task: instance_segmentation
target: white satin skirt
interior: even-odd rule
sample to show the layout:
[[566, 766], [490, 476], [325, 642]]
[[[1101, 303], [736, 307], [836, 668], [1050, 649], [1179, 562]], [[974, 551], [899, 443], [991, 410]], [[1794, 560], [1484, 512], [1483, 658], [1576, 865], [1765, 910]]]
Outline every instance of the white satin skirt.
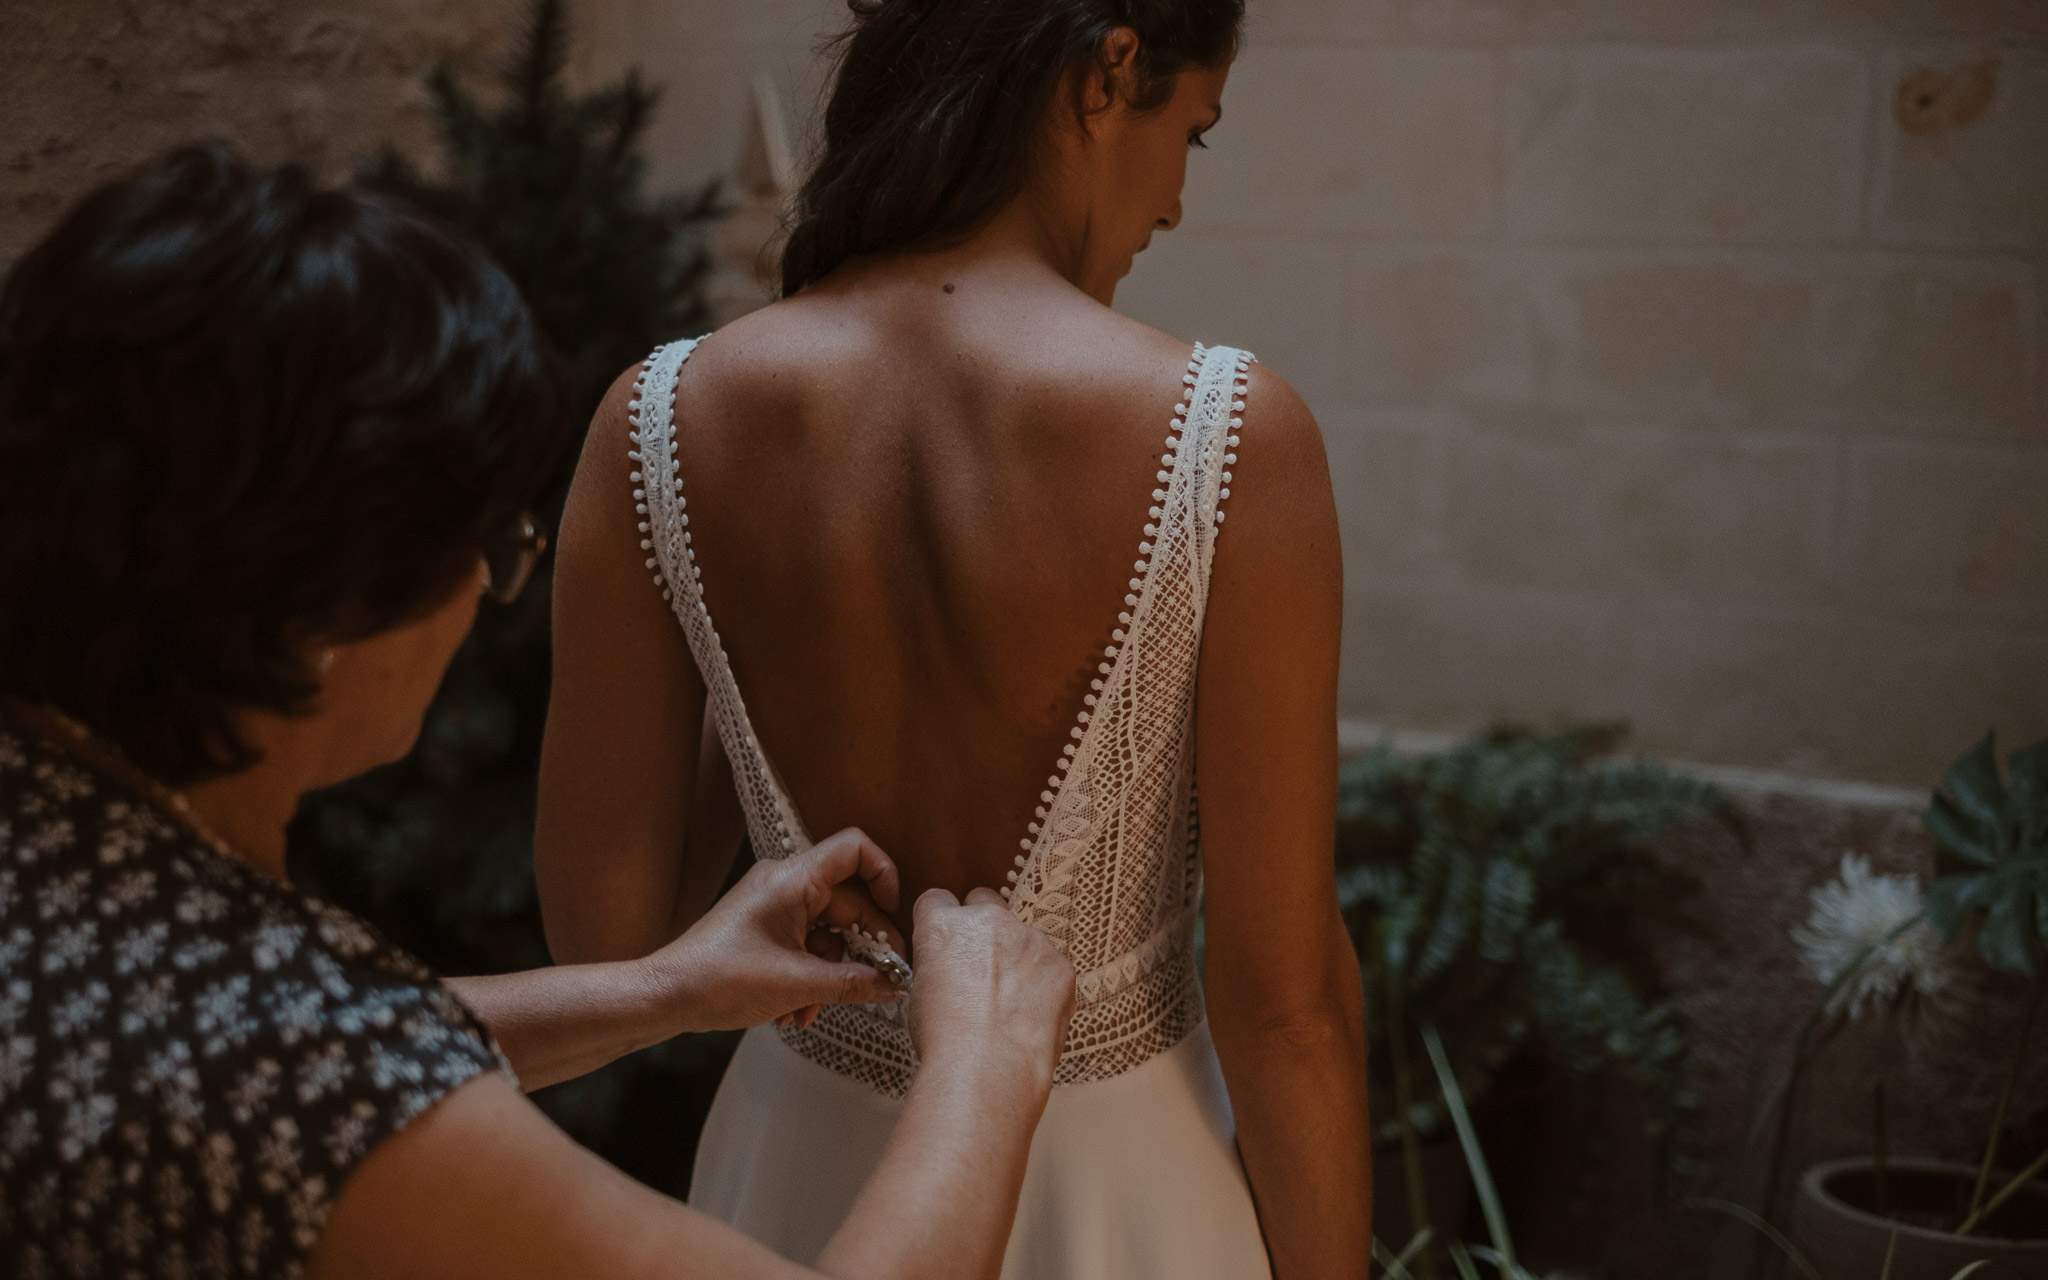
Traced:
[[[1002, 1280], [1270, 1280], [1270, 1269], [1242, 1165], [1237, 1155], [1231, 1110], [1209, 1030], [1203, 1022], [1173, 1048], [1111, 1079], [1055, 1088], [1033, 1141], [1017, 1218], [1006, 1251]], [[714, 1100], [696, 1155], [690, 1203], [798, 1262], [811, 1265], [843, 1221], [877, 1165], [902, 1105], [804, 1058], [783, 1044], [771, 1027], [746, 1033]]]

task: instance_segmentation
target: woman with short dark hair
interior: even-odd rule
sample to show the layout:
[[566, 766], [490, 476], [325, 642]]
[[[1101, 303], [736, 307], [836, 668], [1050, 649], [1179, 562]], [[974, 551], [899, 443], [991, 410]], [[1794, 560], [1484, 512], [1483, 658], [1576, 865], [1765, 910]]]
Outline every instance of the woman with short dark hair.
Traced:
[[[802, 858], [751, 872], [694, 929], [644, 959], [440, 982], [361, 921], [292, 890], [284, 869], [285, 827], [301, 794], [402, 756], [483, 595], [516, 597], [545, 543], [526, 507], [566, 439], [559, 379], [515, 288], [476, 246], [440, 223], [374, 194], [316, 189], [297, 171], [254, 172], [220, 147], [189, 148], [89, 196], [17, 264], [0, 297], [0, 1271], [10, 1276], [813, 1275], [583, 1154], [519, 1095], [683, 1031], [810, 1018], [822, 1002], [894, 1000], [892, 982], [839, 951], [834, 936], [884, 934], [897, 900], [895, 867], [860, 831], [845, 830]], [[940, 1078], [906, 1113], [896, 1150], [817, 1268], [847, 1277], [958, 1275], [959, 1242], [1001, 1240], [1063, 1029], [1072, 972], [1048, 945], [992, 905], [931, 894], [915, 904], [922, 941], [914, 1023]], [[1015, 1092], [1015, 1112], [985, 1117], [965, 1103], [990, 1086]]]

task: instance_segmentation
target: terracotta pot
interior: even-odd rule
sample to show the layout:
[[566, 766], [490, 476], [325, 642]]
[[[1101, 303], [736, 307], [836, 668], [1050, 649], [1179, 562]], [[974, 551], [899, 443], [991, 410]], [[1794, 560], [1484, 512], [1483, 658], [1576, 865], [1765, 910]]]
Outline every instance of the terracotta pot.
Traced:
[[1985, 1259], [1990, 1264], [1972, 1273], [1971, 1280], [2048, 1280], [2048, 1189], [2038, 1179], [2028, 1184], [1983, 1225], [1994, 1234], [1962, 1236], [1916, 1223], [1934, 1221], [1967, 1201], [1977, 1173], [1973, 1167], [1946, 1161], [1900, 1158], [1887, 1163], [1887, 1206], [1894, 1218], [1873, 1213], [1875, 1180], [1871, 1159], [1853, 1158], [1826, 1162], [1809, 1169], [1800, 1181], [1792, 1215], [1792, 1238], [1827, 1280], [1877, 1280], [1883, 1272], [1887, 1250], [1894, 1231], [1898, 1239], [1891, 1265], [1891, 1280], [1948, 1280], [1968, 1264]]

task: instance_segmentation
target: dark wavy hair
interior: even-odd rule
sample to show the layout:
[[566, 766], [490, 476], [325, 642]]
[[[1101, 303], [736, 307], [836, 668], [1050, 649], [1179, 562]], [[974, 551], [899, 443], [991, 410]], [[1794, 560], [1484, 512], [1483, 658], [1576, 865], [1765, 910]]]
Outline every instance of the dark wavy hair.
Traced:
[[1244, 0], [849, 0], [854, 24], [839, 37], [836, 77], [826, 109], [821, 153], [798, 195], [781, 265], [785, 297], [828, 274], [849, 257], [940, 242], [972, 231], [1022, 190], [1040, 129], [1070, 70], [1102, 56], [1105, 39], [1117, 28], [1131, 27], [1139, 38], [1136, 72], [1125, 106], [1143, 111], [1164, 105], [1181, 70], [1226, 64], [1239, 50]]
[[373, 635], [433, 611], [476, 566], [479, 550], [507, 527], [548, 478], [571, 428], [558, 371], [512, 281], [461, 233], [387, 196], [318, 188], [298, 169], [257, 170], [214, 145], [184, 148], [87, 196], [15, 266], [0, 298], [0, 691], [78, 717], [165, 783], [182, 785], [245, 768], [256, 756], [235, 727], [242, 710], [303, 711], [317, 691], [309, 649]]

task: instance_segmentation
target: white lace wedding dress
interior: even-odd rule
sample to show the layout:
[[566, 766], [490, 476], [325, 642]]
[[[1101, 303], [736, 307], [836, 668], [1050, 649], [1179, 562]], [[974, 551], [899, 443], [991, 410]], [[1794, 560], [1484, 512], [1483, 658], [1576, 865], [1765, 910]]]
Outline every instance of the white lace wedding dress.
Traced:
[[[1209, 572], [1244, 406], [1248, 353], [1197, 346], [1187, 369], [1125, 601], [1071, 736], [1045, 785], [1004, 895], [1015, 913], [1056, 940], [1077, 971], [1077, 1007], [1051, 1099], [1035, 1138], [1003, 1273], [1005, 1280], [1248, 1280], [1271, 1275], [1235, 1142], [1230, 1107], [1205, 1018], [1192, 941], [1202, 888], [1194, 776], [1194, 691]], [[756, 1028], [746, 1034], [713, 1105], [697, 1154], [690, 1202], [800, 1262], [812, 1262], [848, 1212], [886, 1144], [917, 1066], [902, 999], [892, 1006], [831, 1006], [808, 1030]], [[707, 687], [758, 856], [779, 857], [810, 847], [811, 837], [756, 737], [702, 594], [673, 436], [676, 379], [693, 341], [656, 349], [635, 385], [632, 467], [647, 561], [680, 620]]]

